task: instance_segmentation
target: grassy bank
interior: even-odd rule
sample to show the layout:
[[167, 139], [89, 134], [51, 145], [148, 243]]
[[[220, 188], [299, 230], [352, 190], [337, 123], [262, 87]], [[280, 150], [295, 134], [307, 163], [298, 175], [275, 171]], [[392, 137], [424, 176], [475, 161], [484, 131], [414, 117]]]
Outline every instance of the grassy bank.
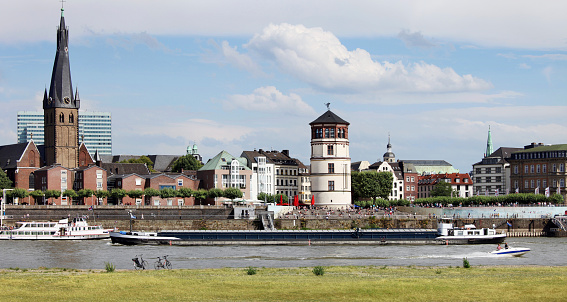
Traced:
[[273, 300], [284, 301], [373, 301], [377, 300], [404, 301], [567, 301], [567, 267], [472, 267], [467, 269], [460, 267], [325, 267], [323, 276], [316, 276], [310, 268], [257, 268], [257, 274], [248, 275], [245, 268], [234, 268], [194, 270], [149, 271], [116, 271], [109, 274], [105, 271], [54, 269], [20, 270], [4, 270], [0, 272], [0, 301], [197, 301]]

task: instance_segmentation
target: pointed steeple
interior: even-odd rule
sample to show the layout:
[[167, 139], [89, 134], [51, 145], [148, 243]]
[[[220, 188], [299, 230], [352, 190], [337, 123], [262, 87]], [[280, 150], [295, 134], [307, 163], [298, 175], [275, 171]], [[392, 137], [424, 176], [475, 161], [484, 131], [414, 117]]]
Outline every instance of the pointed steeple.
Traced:
[[44, 100], [43, 105], [44, 109], [56, 107], [57, 108], [77, 108], [78, 110], [80, 104], [76, 102], [73, 93], [70, 69], [68, 46], [68, 29], [65, 25], [65, 21], [63, 13], [65, 9], [61, 8], [61, 15], [60, 24], [57, 33], [57, 49], [52, 74], [48, 98]]
[[493, 149], [493, 145], [491, 135], [490, 125], [489, 128], [487, 141], [487, 145], [486, 150], [485, 157], [489, 156], [494, 152]]
[[395, 155], [392, 151], [392, 146], [390, 142], [390, 134], [388, 134], [388, 138], [387, 151], [383, 156], [384, 163], [385, 162], [395, 162]]

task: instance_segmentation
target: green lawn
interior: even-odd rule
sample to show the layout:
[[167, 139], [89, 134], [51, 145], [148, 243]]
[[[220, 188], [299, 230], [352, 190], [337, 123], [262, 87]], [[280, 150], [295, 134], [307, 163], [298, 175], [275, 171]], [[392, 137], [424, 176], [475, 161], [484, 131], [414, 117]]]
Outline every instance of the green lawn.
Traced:
[[472, 267], [468, 269], [460, 267], [325, 267], [324, 276], [314, 276], [311, 267], [301, 268], [257, 268], [257, 274], [249, 276], [244, 268], [204, 269], [200, 270], [120, 271], [109, 273], [103, 270], [68, 270], [64, 269], [8, 270], [0, 271], [0, 301], [209, 301], [420, 301], [567, 301], [567, 267]]

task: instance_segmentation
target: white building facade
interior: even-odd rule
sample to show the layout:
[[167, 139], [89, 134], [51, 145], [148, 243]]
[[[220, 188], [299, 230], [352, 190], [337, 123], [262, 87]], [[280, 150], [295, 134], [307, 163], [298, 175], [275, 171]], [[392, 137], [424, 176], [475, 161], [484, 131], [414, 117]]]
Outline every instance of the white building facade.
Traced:
[[348, 129], [350, 124], [329, 110], [314, 121], [310, 123], [311, 129], [311, 156], [310, 160], [311, 168], [311, 192], [314, 196], [315, 206], [327, 206], [337, 208], [351, 205], [351, 160], [349, 152], [349, 148]]

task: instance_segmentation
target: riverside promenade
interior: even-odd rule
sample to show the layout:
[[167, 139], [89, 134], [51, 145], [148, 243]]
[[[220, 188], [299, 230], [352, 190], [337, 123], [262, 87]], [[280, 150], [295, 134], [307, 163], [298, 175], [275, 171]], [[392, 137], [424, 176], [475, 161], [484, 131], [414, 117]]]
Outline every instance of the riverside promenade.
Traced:
[[[565, 214], [567, 207], [563, 206], [515, 207], [450, 207], [438, 208], [402, 207], [382, 209], [378, 208], [364, 209], [353, 207], [337, 209], [302, 207], [298, 208], [286, 206], [265, 206], [261, 207], [249, 207], [257, 211], [267, 211], [274, 214], [274, 223], [276, 228], [285, 230], [304, 229], [334, 229], [379, 228], [394, 229], [398, 228], [437, 229], [437, 219], [444, 217], [454, 218], [457, 226], [473, 223], [477, 228], [494, 227], [500, 231], [506, 231], [510, 237], [520, 236], [522, 237], [545, 236], [550, 229], [558, 227], [551, 222], [554, 215]], [[229, 207], [189, 206], [180, 207], [128, 206], [100, 206], [91, 210], [86, 206], [75, 205], [69, 206], [22, 206], [8, 205], [6, 211], [8, 218], [3, 221], [6, 226], [15, 226], [17, 221], [37, 221], [56, 220], [66, 217], [87, 216], [91, 223], [101, 224], [106, 228], [129, 229], [131, 220], [135, 230], [155, 231], [162, 230], [260, 230], [264, 228], [261, 221], [255, 214], [245, 219], [235, 219], [234, 209]], [[130, 220], [130, 213], [137, 218]]]

